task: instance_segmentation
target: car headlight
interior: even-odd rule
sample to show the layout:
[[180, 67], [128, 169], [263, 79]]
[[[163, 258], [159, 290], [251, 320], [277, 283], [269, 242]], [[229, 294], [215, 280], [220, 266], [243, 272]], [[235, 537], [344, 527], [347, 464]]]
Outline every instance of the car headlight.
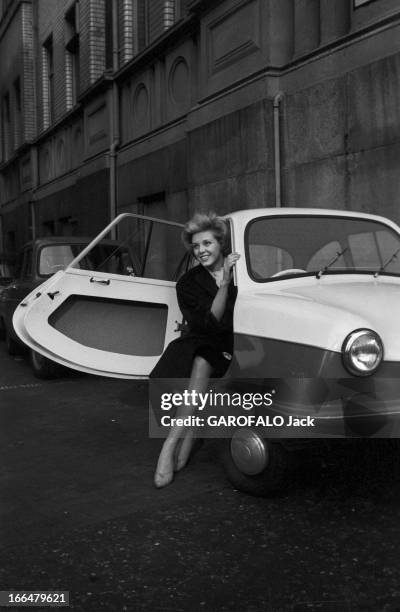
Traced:
[[355, 375], [362, 376], [367, 376], [373, 374], [379, 366], [383, 357], [383, 344], [378, 334], [372, 330], [366, 329], [360, 329], [352, 332], [348, 335], [343, 344], [342, 351], [344, 365], [349, 372]]

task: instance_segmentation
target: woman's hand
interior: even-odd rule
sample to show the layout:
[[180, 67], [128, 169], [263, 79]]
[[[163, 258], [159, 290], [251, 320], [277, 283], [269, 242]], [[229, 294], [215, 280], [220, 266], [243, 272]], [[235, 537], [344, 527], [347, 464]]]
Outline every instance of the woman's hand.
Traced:
[[218, 321], [220, 321], [225, 310], [228, 297], [228, 287], [232, 277], [232, 269], [240, 257], [239, 253], [231, 253], [224, 259], [223, 276], [221, 283], [213, 301], [211, 308], [211, 312]]
[[224, 263], [224, 271], [223, 276], [222, 283], [227, 284], [229, 284], [232, 277], [233, 267], [236, 263], [240, 257], [240, 254], [236, 253], [237, 252], [232, 252], [225, 258]]

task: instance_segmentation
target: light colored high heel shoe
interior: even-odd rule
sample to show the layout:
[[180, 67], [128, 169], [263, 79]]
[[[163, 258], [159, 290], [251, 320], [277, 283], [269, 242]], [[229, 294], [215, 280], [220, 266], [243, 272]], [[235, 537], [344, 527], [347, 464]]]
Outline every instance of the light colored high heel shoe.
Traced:
[[183, 469], [186, 465], [188, 463], [193, 445], [193, 440], [187, 441], [189, 440], [184, 439], [180, 446], [179, 451], [175, 459], [174, 471], [177, 472]]
[[183, 459], [183, 458], [180, 459], [178, 458], [175, 463], [174, 470], [176, 472], [178, 472], [183, 469], [186, 465], [188, 461], [188, 458]]
[[193, 455], [200, 449], [203, 444], [204, 440], [200, 438], [195, 438], [191, 437], [193, 438], [184, 439], [179, 450], [179, 452], [175, 462], [174, 470], [177, 472], [181, 470], [186, 466]]
[[154, 484], [156, 488], [162, 488], [168, 485], [173, 481], [174, 477], [174, 470], [164, 473], [157, 471], [155, 472], [154, 479]]
[[164, 444], [160, 454], [154, 476], [154, 484], [156, 488], [162, 488], [168, 485], [173, 481], [174, 477], [174, 449], [169, 447], [164, 441]]

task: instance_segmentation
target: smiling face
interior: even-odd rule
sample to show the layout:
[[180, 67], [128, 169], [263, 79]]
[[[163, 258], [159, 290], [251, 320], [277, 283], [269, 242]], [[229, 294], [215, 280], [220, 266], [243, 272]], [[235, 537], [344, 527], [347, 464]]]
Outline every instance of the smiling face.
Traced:
[[204, 231], [193, 234], [192, 239], [192, 244], [193, 254], [200, 263], [202, 265], [211, 271], [218, 269], [223, 265], [224, 259], [222, 252], [221, 244], [219, 242], [211, 231]]

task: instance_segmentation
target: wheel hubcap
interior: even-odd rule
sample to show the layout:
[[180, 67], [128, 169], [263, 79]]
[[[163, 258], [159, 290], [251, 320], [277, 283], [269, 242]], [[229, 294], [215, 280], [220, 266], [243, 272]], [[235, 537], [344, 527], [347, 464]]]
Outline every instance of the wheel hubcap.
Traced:
[[263, 471], [266, 467], [268, 463], [268, 448], [264, 439], [251, 429], [245, 428], [241, 428], [235, 432], [232, 437], [230, 446], [232, 459], [239, 470], [245, 474], [250, 475], [254, 475]]

